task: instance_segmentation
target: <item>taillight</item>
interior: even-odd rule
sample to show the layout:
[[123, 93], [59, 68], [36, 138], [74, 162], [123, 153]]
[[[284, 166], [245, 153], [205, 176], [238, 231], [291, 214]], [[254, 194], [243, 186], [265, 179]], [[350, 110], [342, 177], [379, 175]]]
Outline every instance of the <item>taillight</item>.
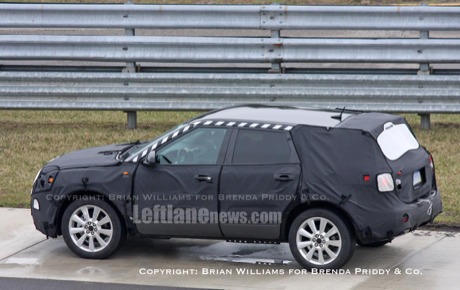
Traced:
[[435, 168], [434, 167], [433, 157], [430, 155], [428, 159], [429, 160], [429, 164], [431, 168]]
[[405, 223], [409, 221], [409, 216], [406, 212], [403, 216], [402, 222], [403, 221]]
[[392, 175], [389, 173], [384, 173], [377, 176], [378, 191], [379, 190], [381, 192], [390, 192], [394, 190], [394, 183]]

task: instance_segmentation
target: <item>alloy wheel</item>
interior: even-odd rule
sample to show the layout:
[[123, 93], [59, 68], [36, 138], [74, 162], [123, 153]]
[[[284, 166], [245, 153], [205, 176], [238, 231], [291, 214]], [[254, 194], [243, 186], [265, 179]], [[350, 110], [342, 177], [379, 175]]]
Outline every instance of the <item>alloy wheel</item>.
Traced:
[[93, 205], [84, 205], [79, 207], [71, 214], [69, 222], [68, 230], [71, 238], [77, 247], [86, 252], [97, 252], [102, 250], [108, 246], [113, 236], [113, 224], [109, 215], [100, 207]]

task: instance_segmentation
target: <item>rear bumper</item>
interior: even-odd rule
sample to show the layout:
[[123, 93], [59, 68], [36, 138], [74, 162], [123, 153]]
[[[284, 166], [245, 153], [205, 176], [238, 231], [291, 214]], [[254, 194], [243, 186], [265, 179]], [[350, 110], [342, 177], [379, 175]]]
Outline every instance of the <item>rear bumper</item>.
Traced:
[[[390, 241], [395, 237], [414, 230], [419, 227], [431, 222], [442, 212], [442, 202], [440, 192], [437, 190], [432, 190], [426, 197], [418, 199], [416, 202], [408, 204], [401, 202], [400, 206], [393, 209], [392, 215], [388, 215], [386, 222], [384, 224], [388, 225], [387, 229], [379, 228], [370, 229], [370, 235], [358, 237], [362, 244], [366, 244], [381, 241]], [[388, 226], [393, 225], [392, 227]]]
[[[403, 233], [406, 229], [412, 230], [418, 227], [433, 221], [442, 211], [442, 202], [440, 192], [437, 190], [433, 190], [427, 197], [418, 199], [415, 203], [409, 204], [407, 206], [404, 210], [403, 214], [407, 214], [409, 218], [408, 222], [403, 223], [402, 220], [398, 223], [398, 220], [396, 220], [396, 233]], [[399, 214], [403, 213], [400, 209]]]

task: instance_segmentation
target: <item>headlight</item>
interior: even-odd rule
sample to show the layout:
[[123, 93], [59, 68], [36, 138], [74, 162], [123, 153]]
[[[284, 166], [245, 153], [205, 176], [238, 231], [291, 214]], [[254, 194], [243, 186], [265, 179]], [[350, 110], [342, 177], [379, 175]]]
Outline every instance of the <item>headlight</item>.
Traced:
[[35, 186], [35, 184], [40, 174], [42, 169], [40, 169], [37, 173], [35, 178], [34, 179], [32, 186], [31, 192], [30, 194], [34, 193], [33, 192], [33, 190]]
[[34, 183], [34, 186], [35, 192], [39, 192], [51, 190], [59, 171], [54, 168], [50, 170], [45, 170], [48, 168], [43, 168], [45, 169], [42, 169]]

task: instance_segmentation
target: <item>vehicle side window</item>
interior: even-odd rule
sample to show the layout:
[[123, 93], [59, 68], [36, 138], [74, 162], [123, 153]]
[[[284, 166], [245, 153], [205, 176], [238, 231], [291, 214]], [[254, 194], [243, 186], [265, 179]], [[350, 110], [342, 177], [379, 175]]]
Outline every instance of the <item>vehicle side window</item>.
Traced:
[[286, 134], [283, 132], [276, 132], [256, 130], [247, 130], [241, 129], [238, 134], [236, 141], [232, 163], [237, 164], [269, 164], [290, 163], [291, 148], [288, 142]]
[[162, 164], [183, 165], [197, 165], [216, 164], [219, 154], [227, 129], [223, 128], [198, 128], [180, 137], [164, 147], [158, 150], [156, 157], [156, 163]]

